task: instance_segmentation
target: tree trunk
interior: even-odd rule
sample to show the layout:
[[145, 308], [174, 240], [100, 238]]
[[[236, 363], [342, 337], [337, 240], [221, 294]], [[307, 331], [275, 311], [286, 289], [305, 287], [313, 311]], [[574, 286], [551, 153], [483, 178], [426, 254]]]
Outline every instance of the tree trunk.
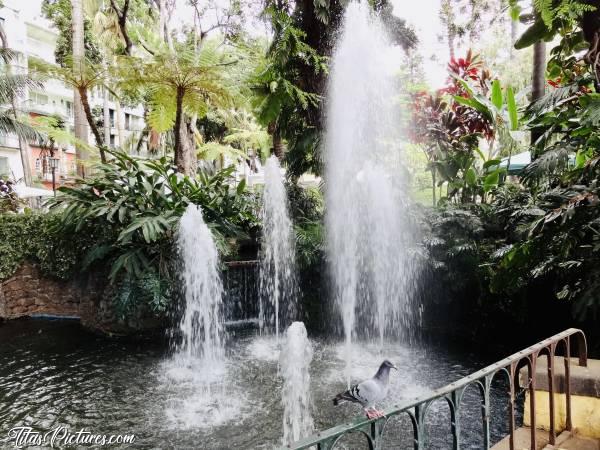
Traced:
[[169, 32], [168, 13], [167, 9], [166, 0], [159, 0], [159, 7], [160, 11], [159, 22], [160, 31], [159, 35], [162, 35], [165, 43], [167, 43], [170, 49], [173, 50], [173, 42], [171, 36]]
[[185, 93], [185, 88], [179, 87], [176, 94], [176, 115], [174, 129], [175, 138], [174, 161], [178, 171], [187, 175], [194, 175], [196, 168], [196, 158], [193, 147], [189, 144], [191, 131], [186, 125], [183, 110], [183, 101]]
[[131, 57], [133, 44], [129, 35], [127, 28], [127, 20], [129, 9], [130, 4], [130, 0], [126, 0], [121, 10], [116, 3], [115, 0], [111, 0], [111, 6], [118, 19], [118, 23], [119, 29], [124, 41], [125, 45], [125, 54]]
[[[85, 54], [84, 37], [84, 25], [82, 5], [82, 0], [71, 0], [72, 12], [73, 69], [77, 77], [83, 72]], [[74, 102], [73, 106], [74, 112], [74, 119], [75, 137], [81, 141], [87, 143], [88, 134], [83, 107], [82, 101], [79, 90], [74, 89]], [[76, 146], [77, 172], [80, 177], [85, 177], [85, 161], [89, 158], [86, 149], [81, 146]]]
[[432, 167], [431, 171], [432, 179], [432, 188], [433, 200], [433, 204], [434, 208], [437, 204], [436, 193], [436, 171], [435, 167]]
[[[600, 92], [600, 10], [597, 8], [594, 9], [585, 13], [580, 20], [580, 25], [584, 34], [584, 38], [589, 44], [589, 48], [584, 58], [584, 59], [590, 66], [595, 77], [594, 84], [596, 92]], [[588, 1], [589, 5], [594, 5], [594, 1]]]
[[[18, 135], [17, 136], [20, 154], [23, 170], [23, 175], [24, 181], [26, 186], [31, 186], [32, 182], [31, 159], [31, 154], [29, 144], [24, 138]], [[13, 96], [11, 103], [12, 114], [15, 120], [18, 120], [17, 111], [17, 106], [16, 101]]]
[[273, 154], [281, 161], [283, 160], [284, 152], [283, 145], [283, 141], [281, 135], [281, 133], [276, 129], [273, 133]]
[[[532, 96], [531, 101], [533, 102], [544, 96], [545, 92], [545, 87], [546, 81], [545, 77], [546, 65], [546, 45], [544, 41], [540, 41], [534, 44], [533, 53], [532, 87]], [[537, 140], [542, 136], [544, 131], [543, 128], [536, 128], [531, 130], [531, 145], [534, 145]], [[534, 154], [532, 157], [538, 156]]]
[[106, 163], [106, 159], [104, 143], [102, 136], [94, 120], [89, 103], [87, 92], [87, 88], [80, 88], [79, 93], [86, 118], [89, 125], [96, 141], [96, 144], [99, 150], [101, 161], [102, 163]]
[[118, 146], [124, 151], [123, 145], [124, 147], [125, 140], [124, 136], [123, 113], [119, 100], [115, 98], [115, 118], [119, 142]]
[[183, 107], [184, 90], [178, 87], [176, 95], [176, 114], [174, 128], [174, 135], [175, 140], [174, 147], [174, 163], [179, 171], [184, 172], [181, 159], [182, 155], [181, 131], [180, 131], [182, 123]]
[[110, 118], [109, 95], [108, 89], [103, 88], [103, 111], [104, 133], [104, 141], [105, 145], [109, 146], [110, 144], [111, 129]]

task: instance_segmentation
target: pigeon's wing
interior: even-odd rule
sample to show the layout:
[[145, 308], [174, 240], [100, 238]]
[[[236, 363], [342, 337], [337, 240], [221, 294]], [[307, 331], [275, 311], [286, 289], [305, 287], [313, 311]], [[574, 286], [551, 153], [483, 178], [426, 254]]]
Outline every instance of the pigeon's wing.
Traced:
[[354, 386], [348, 390], [336, 396], [333, 401], [335, 405], [345, 401], [359, 403], [364, 407], [372, 405], [375, 402], [381, 399], [382, 394], [380, 385], [373, 378], [362, 382]]
[[379, 401], [383, 398], [384, 394], [382, 387], [380, 383], [373, 379], [369, 379], [364, 381], [355, 387], [360, 395], [364, 400], [363, 406], [371, 406], [375, 403]]

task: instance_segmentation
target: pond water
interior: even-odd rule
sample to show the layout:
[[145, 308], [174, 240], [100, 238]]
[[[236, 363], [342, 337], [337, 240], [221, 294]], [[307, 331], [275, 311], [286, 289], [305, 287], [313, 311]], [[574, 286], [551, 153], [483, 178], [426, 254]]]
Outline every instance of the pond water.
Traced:
[[[231, 449], [273, 448], [281, 444], [283, 408], [281, 401], [282, 380], [278, 367], [278, 346], [272, 337], [259, 337], [253, 330], [229, 331], [226, 367], [217, 383], [213, 381], [211, 398], [217, 399], [215, 403], [206, 403], [196, 378], [200, 370], [193, 367], [174, 373], [170, 370], [168, 346], [155, 342], [134, 342], [98, 336], [85, 330], [75, 321], [32, 320], [0, 322], [0, 448], [9, 448], [8, 431], [15, 426], [30, 426], [36, 430], [45, 431], [64, 425], [74, 432], [82, 428], [101, 434], [135, 434], [136, 440], [130, 448], [186, 448]], [[424, 394], [473, 372], [488, 363], [475, 354], [432, 346], [410, 348], [401, 344], [388, 344], [381, 353], [373, 347], [356, 343], [353, 379], [360, 380], [371, 376], [384, 358], [392, 360], [400, 370], [391, 374], [389, 404]], [[324, 429], [351, 419], [361, 411], [354, 405], [333, 406], [331, 399], [346, 387], [342, 344], [313, 341], [314, 355], [310, 371], [312, 413], [316, 430]], [[480, 400], [476, 391], [469, 388], [461, 415], [465, 448], [482, 449]], [[447, 405], [437, 402], [427, 416], [432, 436], [429, 448], [451, 448]], [[492, 393], [494, 441], [507, 432], [506, 383], [498, 378]], [[402, 449], [411, 447], [408, 421], [403, 428], [396, 424], [389, 429], [387, 448]], [[345, 441], [345, 448], [358, 448], [356, 444]]]

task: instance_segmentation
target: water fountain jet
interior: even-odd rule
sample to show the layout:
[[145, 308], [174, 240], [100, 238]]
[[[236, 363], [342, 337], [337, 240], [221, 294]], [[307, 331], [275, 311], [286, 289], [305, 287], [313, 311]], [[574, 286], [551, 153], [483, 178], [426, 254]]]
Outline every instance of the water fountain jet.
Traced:
[[219, 267], [219, 256], [210, 230], [204, 221], [200, 208], [191, 203], [181, 218], [177, 243], [183, 264], [181, 276], [183, 281], [185, 304], [185, 309], [180, 324], [180, 328], [183, 339], [178, 351], [190, 358], [201, 358], [211, 365], [222, 361], [224, 356], [223, 339], [222, 299], [223, 293]]
[[311, 434], [314, 427], [313, 421], [310, 411], [311, 398], [310, 393], [310, 375], [309, 370], [313, 355], [312, 345], [307, 336], [306, 328], [302, 322], [293, 322], [286, 331], [286, 338], [280, 353], [280, 371], [283, 378], [282, 401], [284, 407], [283, 424], [283, 445], [287, 445]]
[[264, 168], [265, 178], [262, 213], [263, 229], [260, 257], [260, 326], [262, 330], [269, 328], [273, 330], [278, 341], [281, 328], [286, 326], [294, 316], [298, 289], [296, 276], [294, 239], [292, 222], [289, 216], [287, 195], [281, 168], [277, 156], [271, 156], [267, 161]]
[[333, 295], [342, 320], [345, 345], [346, 376], [349, 383], [354, 339], [358, 338], [377, 339], [381, 349], [385, 336], [400, 335], [409, 331], [408, 314], [412, 284], [416, 267], [407, 250], [414, 241], [414, 232], [406, 210], [409, 196], [406, 170], [403, 163], [403, 141], [400, 129], [399, 107], [391, 93], [398, 90], [394, 80], [400, 57], [399, 50], [390, 44], [381, 24], [366, 5], [351, 2], [346, 9], [343, 28], [332, 58], [328, 92], [326, 147], [326, 215], [327, 247], [333, 284]]

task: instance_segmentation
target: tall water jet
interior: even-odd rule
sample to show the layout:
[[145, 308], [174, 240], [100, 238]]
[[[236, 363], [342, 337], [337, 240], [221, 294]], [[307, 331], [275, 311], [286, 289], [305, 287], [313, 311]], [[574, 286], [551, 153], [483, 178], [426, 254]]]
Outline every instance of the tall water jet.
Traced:
[[288, 201], [281, 168], [277, 156], [272, 156], [267, 160], [264, 170], [265, 183], [263, 197], [262, 219], [263, 227], [260, 256], [260, 323], [261, 329], [272, 328], [278, 338], [281, 327], [285, 326], [294, 316], [298, 288], [295, 271], [295, 253], [293, 227], [288, 210]]
[[185, 308], [180, 324], [180, 330], [182, 334], [182, 341], [179, 348], [179, 353], [191, 358], [200, 358], [208, 363], [213, 364], [222, 360], [224, 355], [223, 340], [222, 300], [223, 292], [218, 264], [219, 256], [211, 233], [203, 218], [200, 208], [193, 204], [189, 204], [180, 221], [177, 244], [183, 266], [181, 277], [183, 281]]
[[403, 141], [400, 129], [399, 106], [393, 95], [399, 89], [394, 80], [401, 52], [390, 44], [378, 19], [372, 15], [367, 5], [351, 2], [347, 8], [342, 31], [333, 56], [329, 82], [326, 143], [326, 192], [327, 208], [326, 219], [328, 250], [335, 302], [342, 318], [345, 341], [346, 374], [349, 379], [351, 363], [352, 341], [358, 337], [378, 339], [382, 346], [385, 335], [404, 334], [409, 328], [408, 314], [411, 285], [416, 268], [408, 250], [415, 239], [407, 211], [408, 197], [407, 171], [403, 163]]
[[310, 392], [310, 375], [309, 370], [313, 355], [312, 345], [308, 339], [306, 328], [302, 322], [293, 322], [287, 330], [285, 341], [280, 352], [280, 369], [283, 377], [282, 402], [284, 407], [283, 424], [283, 445], [287, 445], [309, 435], [313, 432], [314, 425], [310, 410], [311, 397]]
[[209, 428], [227, 421], [239, 414], [241, 409], [240, 404], [243, 394], [226, 391], [224, 383], [227, 377], [226, 363], [224, 347], [223, 303], [223, 291], [219, 266], [219, 256], [211, 233], [203, 218], [200, 208], [190, 203], [180, 221], [177, 240], [177, 248], [183, 265], [180, 274], [183, 286], [184, 305], [179, 325], [181, 340], [175, 347], [175, 354], [165, 362], [161, 388], [168, 392], [165, 414], [168, 422], [178, 428]]

